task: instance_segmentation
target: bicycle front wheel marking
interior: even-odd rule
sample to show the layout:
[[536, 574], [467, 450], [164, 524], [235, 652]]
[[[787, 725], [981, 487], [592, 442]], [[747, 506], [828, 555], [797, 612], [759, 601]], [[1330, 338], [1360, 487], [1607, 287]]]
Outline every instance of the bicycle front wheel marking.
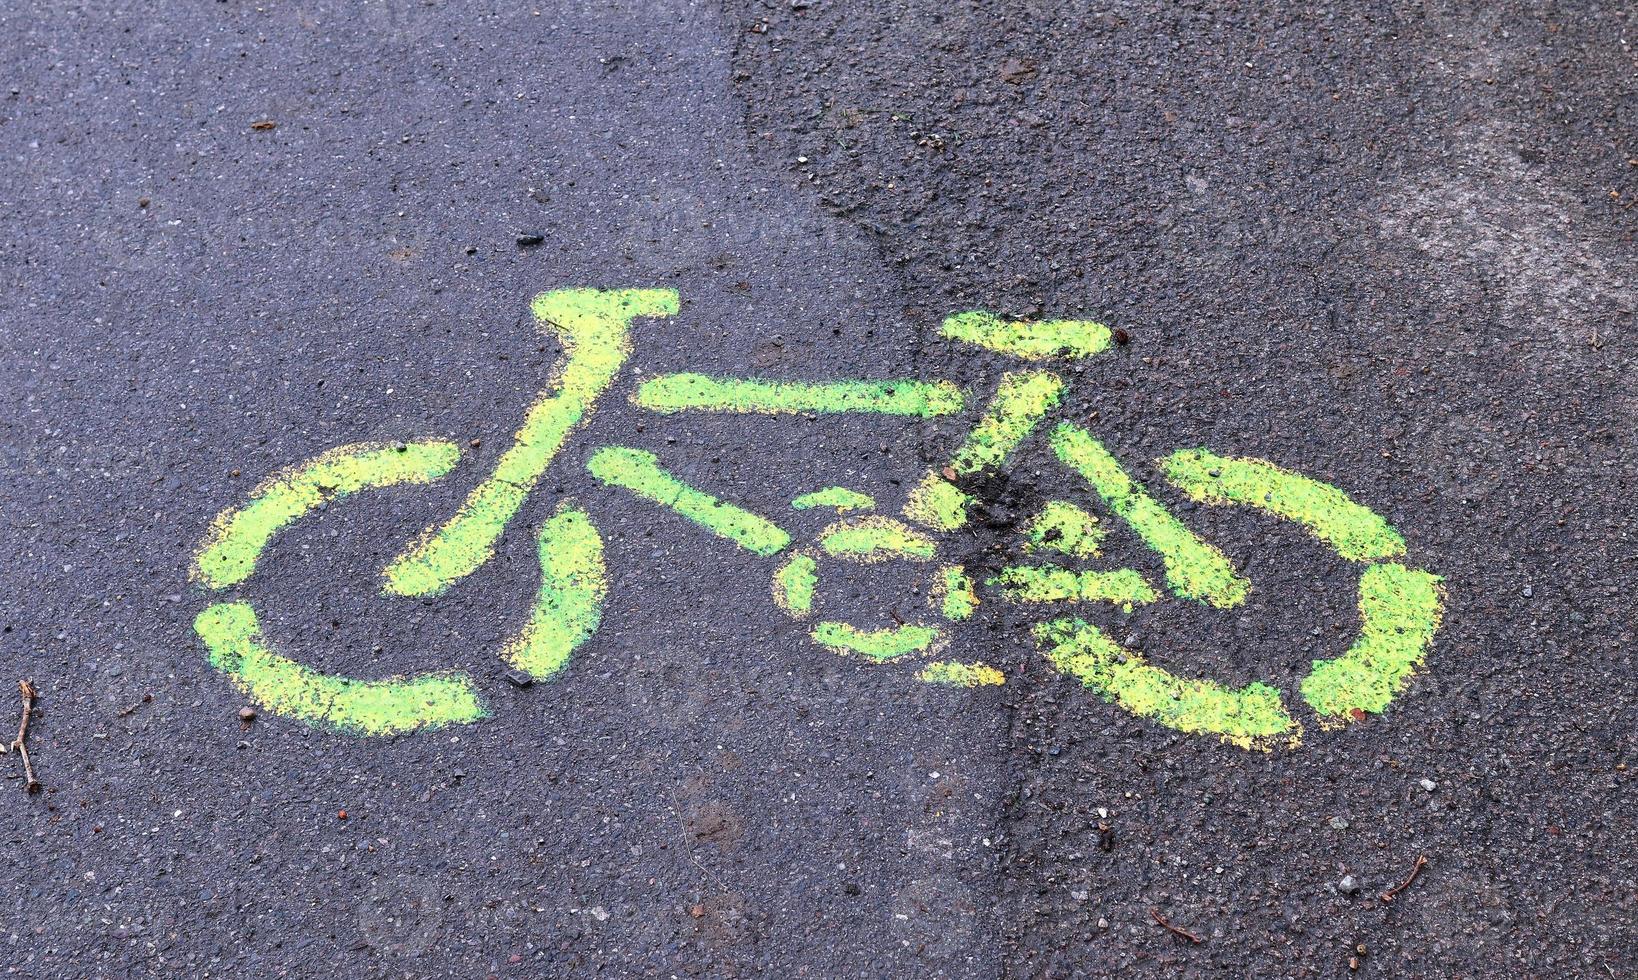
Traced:
[[1242, 748], [1269, 748], [1280, 742], [1293, 746], [1300, 742], [1301, 727], [1286, 710], [1278, 690], [1256, 681], [1236, 690], [1206, 679], [1187, 679], [1148, 664], [1143, 656], [1116, 643], [1095, 626], [1073, 617], [1038, 624], [1034, 636], [1054, 666], [1133, 714], [1186, 733], [1215, 735]]

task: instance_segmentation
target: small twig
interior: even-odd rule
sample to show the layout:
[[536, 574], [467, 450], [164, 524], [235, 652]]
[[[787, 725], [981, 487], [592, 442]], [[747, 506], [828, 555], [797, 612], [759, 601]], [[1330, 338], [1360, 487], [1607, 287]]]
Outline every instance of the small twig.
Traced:
[[1179, 927], [1167, 920], [1158, 909], [1151, 907], [1150, 913], [1155, 922], [1174, 935], [1187, 940], [1198, 945], [1204, 941], [1202, 937]]
[[1381, 893], [1379, 897], [1382, 902], [1391, 903], [1398, 894], [1408, 888], [1417, 877], [1422, 869], [1427, 863], [1426, 855], [1418, 855], [1411, 871], [1407, 878], [1399, 884]]
[[703, 865], [694, 855], [686, 822], [682, 815], [681, 809], [674, 790], [668, 790], [672, 805], [672, 810], [678, 824], [683, 850], [689, 860], [701, 873], [705, 877], [714, 883], [720, 891], [727, 892], [728, 888], [720, 879]]
[[10, 745], [4, 747], [7, 751], [14, 750], [18, 752], [22, 759], [26, 784], [26, 792], [31, 794], [40, 792], [41, 786], [35, 775], [27, 749], [26, 742], [27, 731], [37, 695], [37, 690], [25, 679], [18, 682], [19, 689], [23, 700], [23, 709], [17, 737]]

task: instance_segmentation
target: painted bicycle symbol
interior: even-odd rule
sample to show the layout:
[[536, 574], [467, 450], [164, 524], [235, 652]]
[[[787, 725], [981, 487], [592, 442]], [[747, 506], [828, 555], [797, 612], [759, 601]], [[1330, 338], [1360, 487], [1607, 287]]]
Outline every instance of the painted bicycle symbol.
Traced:
[[[779, 523], [680, 480], [647, 450], [611, 444], [594, 450], [584, 464], [598, 482], [665, 509], [769, 563], [771, 598], [823, 648], [877, 662], [914, 664], [918, 681], [969, 686], [1004, 683], [1004, 674], [986, 663], [954, 656], [952, 633], [984, 600], [1039, 606], [1114, 604], [1129, 609], [1169, 597], [1225, 610], [1243, 604], [1252, 585], [1219, 548], [1196, 535], [1089, 432], [1072, 421], [1047, 422], [1062, 399], [1067, 381], [1042, 365], [1092, 357], [1110, 346], [1111, 330], [1091, 321], [1015, 322], [977, 311], [945, 319], [942, 335], [1017, 358], [1028, 366], [1006, 373], [948, 462], [925, 473], [894, 518], [873, 512], [877, 501], [861, 489], [830, 486], [794, 498], [795, 510], [833, 509], [838, 519], [800, 547]], [[1247, 506], [1296, 523], [1347, 561], [1359, 563], [1359, 634], [1343, 655], [1314, 662], [1294, 691], [1321, 726], [1340, 727], [1382, 712], [1425, 660], [1442, 615], [1440, 578], [1402, 563], [1406, 542], [1385, 520], [1334, 487], [1265, 461], [1188, 447], [1159, 460], [1165, 481], [1198, 504]], [[504, 529], [631, 356], [634, 321], [678, 314], [678, 293], [662, 289], [566, 289], [536, 296], [531, 309], [542, 330], [556, 333], [565, 353], [550, 383], [532, 405], [514, 443], [450, 518], [413, 541], [382, 571], [383, 592], [393, 596], [436, 597], [491, 559]], [[358, 679], [314, 670], [276, 651], [248, 598], [223, 598], [201, 612], [194, 623], [213, 664], [266, 710], [344, 732], [381, 736], [476, 721], [487, 715], [476, 681], [465, 671], [445, 671], [384, 679]], [[1037, 624], [1033, 639], [1052, 665], [1120, 708], [1167, 727], [1257, 749], [1298, 745], [1303, 727], [1281, 689], [1258, 681], [1239, 688], [1172, 672], [1076, 615], [1057, 615]], [[209, 591], [238, 593], [275, 536], [312, 511], [362, 490], [437, 482], [460, 464], [460, 449], [448, 440], [344, 445], [272, 476], [217, 518], [195, 554], [192, 577]], [[959, 415], [968, 409], [968, 395], [952, 382], [909, 379], [837, 380], [809, 383], [671, 372], [642, 382], [630, 398], [636, 408], [655, 413], [715, 412], [753, 415], [865, 413], [919, 419]], [[559, 674], [599, 627], [608, 590], [603, 538], [584, 506], [565, 501], [537, 532], [540, 584], [528, 617], [498, 652], [510, 667], [542, 682]], [[967, 525], [984, 477], [1001, 470], [1033, 435], [1087, 492], [1085, 501], [1049, 500], [1025, 523], [1017, 552], [1043, 560], [1004, 567], [980, 580], [960, 563], [940, 562], [940, 543]], [[926, 614], [913, 621], [863, 625], [826, 615], [820, 579], [827, 562], [870, 564], [898, 560], [924, 567], [930, 581]], [[1097, 512], [1121, 521], [1160, 558], [1164, 580], [1157, 585], [1136, 569], [1083, 567], [1100, 558], [1105, 527]]]

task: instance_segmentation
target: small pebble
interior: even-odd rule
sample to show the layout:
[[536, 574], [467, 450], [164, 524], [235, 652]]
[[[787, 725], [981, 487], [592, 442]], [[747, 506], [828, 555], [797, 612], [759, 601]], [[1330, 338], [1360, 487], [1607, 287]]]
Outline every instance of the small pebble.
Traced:
[[532, 248], [540, 245], [544, 242], [544, 238], [541, 234], [527, 233], [523, 233], [518, 235], [516, 240], [519, 248]]
[[1350, 826], [1349, 822], [1343, 817], [1332, 817], [1329, 822], [1331, 827], [1336, 830], [1345, 830]]
[[1436, 790], [1438, 785], [1436, 781], [1426, 778], [1422, 778], [1419, 782], [1420, 786], [1426, 791], [1431, 793]]
[[1360, 891], [1360, 886], [1357, 880], [1351, 874], [1342, 878], [1338, 885], [1339, 890], [1344, 893], [1350, 895], [1355, 894]]
[[256, 719], [257, 713], [254, 707], [248, 706], [244, 706], [238, 711], [238, 716], [241, 721], [248, 724]]

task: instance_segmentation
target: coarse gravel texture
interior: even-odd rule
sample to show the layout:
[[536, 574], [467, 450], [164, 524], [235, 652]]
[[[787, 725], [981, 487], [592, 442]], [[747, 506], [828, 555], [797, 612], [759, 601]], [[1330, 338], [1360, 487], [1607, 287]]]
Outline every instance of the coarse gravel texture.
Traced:
[[[1214, 969], [1229, 975], [1340, 976], [1355, 956], [1362, 976], [1621, 976], [1638, 970], [1632, 779], [1638, 709], [1631, 604], [1638, 567], [1629, 525], [1635, 472], [1638, 149], [1631, 10], [1614, 5], [999, 3], [814, 4], [740, 3], [735, 82], [760, 159], [871, 236], [920, 309], [997, 308], [1025, 316], [1091, 314], [1125, 330], [1132, 342], [1091, 368], [1074, 410], [1124, 458], [1146, 459], [1192, 444], [1272, 459], [1339, 485], [1388, 516], [1408, 537], [1413, 559], [1447, 577], [1448, 612], [1427, 672], [1383, 717], [1339, 734], [1313, 730], [1297, 752], [1251, 756], [1130, 719], [1054, 676], [1020, 641], [1013, 655], [1030, 680], [1004, 696], [1011, 734], [997, 930], [1008, 976], [1160, 975]], [[1129, 627], [1149, 656], [1236, 680], [1292, 678], [1318, 653], [1334, 656], [1351, 624], [1347, 578], [1289, 529], [1221, 512], [1188, 515], [1220, 533], [1264, 592], [1236, 614], [1141, 618]], [[1377, 895], [1406, 877], [1420, 853], [1430, 864], [1392, 905]], [[1150, 908], [1205, 938], [1198, 946], [1162, 934]]]

